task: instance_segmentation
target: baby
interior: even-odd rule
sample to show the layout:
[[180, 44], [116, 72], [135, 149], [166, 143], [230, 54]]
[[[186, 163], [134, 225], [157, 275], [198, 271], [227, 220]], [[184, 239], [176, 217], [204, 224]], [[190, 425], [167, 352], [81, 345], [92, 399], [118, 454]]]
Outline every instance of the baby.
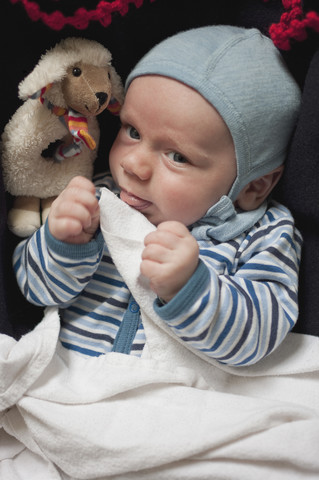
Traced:
[[[296, 122], [300, 101], [300, 92], [271, 41], [257, 30], [226, 26], [211, 26], [182, 32], [158, 44], [138, 63], [127, 79], [125, 102], [121, 112], [121, 128], [109, 155], [110, 174], [98, 182], [118, 193], [122, 200], [145, 216], [157, 229], [144, 238], [145, 247], [141, 261], [141, 271], [157, 296], [153, 309], [183, 341], [220, 362], [238, 366], [253, 364], [276, 349], [294, 325], [298, 316], [297, 293], [301, 240], [289, 211], [268, 197], [281, 176], [290, 137]], [[58, 305], [62, 319], [60, 339], [65, 347], [85, 355], [94, 356], [113, 351], [140, 356], [147, 341], [137, 304], [115, 266], [99, 229], [99, 207], [97, 189], [88, 179], [76, 176], [53, 203], [47, 222], [30, 238], [18, 244], [14, 256], [15, 271], [21, 290], [29, 300], [37, 305]]]

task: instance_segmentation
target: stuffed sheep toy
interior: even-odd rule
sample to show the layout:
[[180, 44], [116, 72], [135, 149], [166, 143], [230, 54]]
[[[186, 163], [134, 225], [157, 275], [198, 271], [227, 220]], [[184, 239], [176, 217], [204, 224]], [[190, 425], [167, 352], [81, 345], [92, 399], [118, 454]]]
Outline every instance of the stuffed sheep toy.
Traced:
[[18, 236], [25, 237], [33, 233], [46, 219], [52, 202], [74, 176], [81, 175], [91, 179], [93, 172], [93, 163], [96, 157], [99, 139], [99, 128], [96, 116], [107, 108], [113, 113], [118, 113], [123, 100], [123, 88], [120, 78], [111, 64], [111, 55], [108, 49], [95, 41], [79, 38], [67, 38], [43, 55], [35, 68], [19, 85], [19, 97], [25, 101], [14, 114], [6, 126], [2, 135], [2, 168], [6, 190], [15, 197], [13, 206], [8, 215], [8, 227]]

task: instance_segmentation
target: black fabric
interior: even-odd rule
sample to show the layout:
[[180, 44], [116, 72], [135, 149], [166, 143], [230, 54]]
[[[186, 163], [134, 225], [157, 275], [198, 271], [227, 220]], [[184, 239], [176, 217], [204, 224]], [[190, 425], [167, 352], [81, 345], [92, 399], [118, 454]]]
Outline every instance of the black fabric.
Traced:
[[300, 304], [300, 316], [295, 331], [319, 336], [319, 205], [318, 199], [319, 193], [319, 92], [318, 88], [319, 82], [319, 49], [314, 55], [307, 73], [303, 91], [303, 98], [299, 120], [292, 142], [289, 156], [287, 160], [285, 172], [278, 193], [278, 198], [289, 207], [295, 216], [296, 222], [303, 235], [304, 243], [301, 262], [299, 294]]
[[[113, 64], [124, 80], [136, 61], [154, 45], [164, 38], [181, 30], [204, 25], [220, 23], [259, 28], [264, 34], [268, 34], [269, 26], [279, 21], [284, 10], [282, 0], [217, 0], [209, 2], [205, 0], [145, 0], [140, 9], [131, 4], [126, 15], [114, 14], [110, 26], [104, 27], [98, 22], [92, 22], [84, 31], [68, 26], [59, 31], [53, 30], [40, 21], [34, 22], [29, 18], [20, 2], [14, 4], [9, 0], [1, 0], [1, 8], [1, 89], [2, 95], [0, 119], [0, 132], [20, 104], [17, 95], [17, 84], [34, 68], [42, 53], [62, 39], [71, 36], [77, 36], [95, 39], [110, 49], [113, 55]], [[294, 213], [305, 240], [301, 267], [300, 286], [300, 317], [295, 331], [319, 336], [319, 277], [318, 273], [319, 261], [319, 204], [317, 200], [319, 188], [319, 99], [319, 34], [309, 31], [306, 39], [302, 42], [292, 41], [290, 50], [282, 53], [291, 71], [304, 91], [302, 110], [296, 131], [293, 138], [284, 176], [276, 194]], [[12, 252], [19, 239], [10, 233], [6, 226], [6, 215], [12, 200], [9, 195], [4, 193], [2, 180], [0, 176], [0, 332], [18, 338], [42, 319], [42, 309], [33, 306], [26, 302], [17, 287], [11, 265]], [[106, 170], [108, 151], [118, 130], [118, 120], [105, 111], [99, 118], [102, 135], [98, 158], [95, 165], [96, 171]], [[68, 15], [81, 6], [91, 9], [99, 2], [83, 0], [39, 0], [39, 5], [49, 13], [58, 8]], [[304, 0], [304, 11], [319, 9], [317, 2]]]

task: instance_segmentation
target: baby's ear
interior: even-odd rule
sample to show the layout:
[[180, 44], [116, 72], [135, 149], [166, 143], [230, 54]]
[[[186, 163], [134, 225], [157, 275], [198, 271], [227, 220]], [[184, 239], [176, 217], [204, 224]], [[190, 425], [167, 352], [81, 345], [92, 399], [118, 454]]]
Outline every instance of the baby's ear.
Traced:
[[283, 165], [278, 167], [269, 173], [252, 181], [242, 189], [237, 198], [235, 202], [236, 206], [245, 211], [250, 211], [255, 209], [259, 207], [269, 195], [275, 186], [278, 182], [282, 174], [283, 170]]

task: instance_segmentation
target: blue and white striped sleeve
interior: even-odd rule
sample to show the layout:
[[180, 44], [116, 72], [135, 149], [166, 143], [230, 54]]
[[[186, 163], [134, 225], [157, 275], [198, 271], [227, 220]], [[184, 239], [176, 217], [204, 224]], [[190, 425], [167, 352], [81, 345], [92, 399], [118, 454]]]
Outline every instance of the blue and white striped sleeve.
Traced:
[[96, 238], [87, 244], [83, 245], [66, 244], [55, 239], [50, 233], [46, 223], [29, 238], [23, 241], [16, 247], [13, 257], [13, 264], [19, 286], [26, 299], [37, 306], [65, 306], [78, 296], [88, 283], [98, 267], [103, 251], [104, 240], [101, 233], [97, 234]]
[[194, 348], [223, 363], [235, 366], [244, 366], [253, 364], [269, 354], [277, 348], [295, 324], [298, 316], [298, 303], [297, 298], [298, 276], [301, 246], [301, 238], [291, 221], [282, 220], [274, 226], [264, 226], [245, 238], [244, 245], [234, 247], [234, 243], [223, 244], [223, 249], [205, 248], [201, 250], [199, 264], [195, 273], [181, 291], [167, 304], [163, 306], [157, 301], [154, 305], [155, 310], [182, 340], [188, 343]]

